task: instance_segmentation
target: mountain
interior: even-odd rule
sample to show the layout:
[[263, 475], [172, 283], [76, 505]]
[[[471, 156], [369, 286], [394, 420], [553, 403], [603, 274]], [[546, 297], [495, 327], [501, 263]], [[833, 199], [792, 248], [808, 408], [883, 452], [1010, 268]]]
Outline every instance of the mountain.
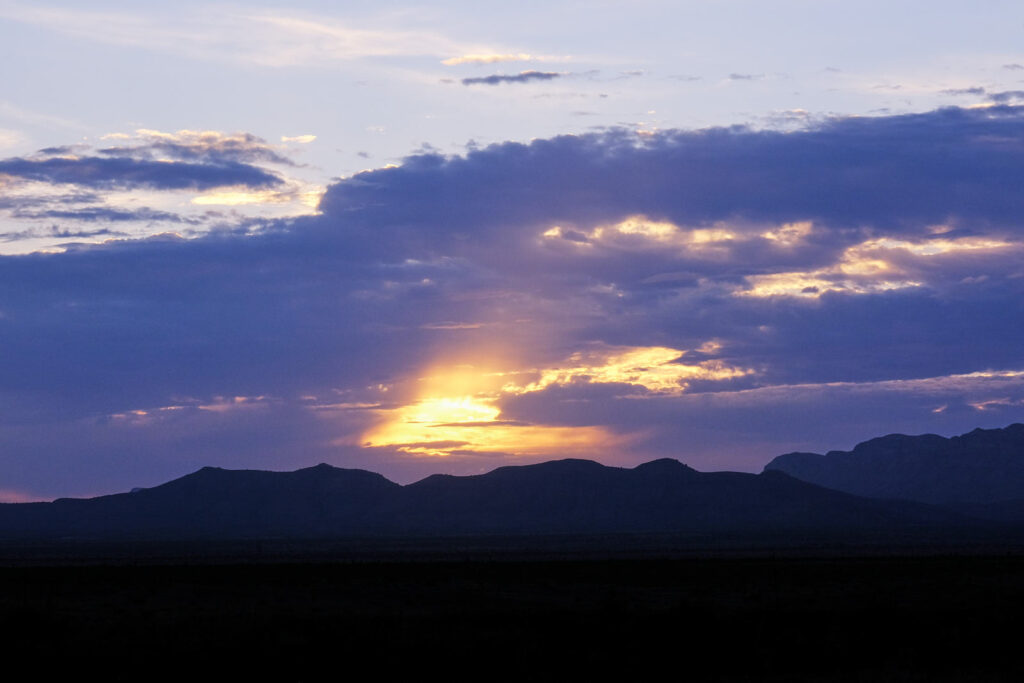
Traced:
[[52, 537], [176, 537], [215, 538], [336, 535], [362, 532], [365, 515], [401, 487], [378, 474], [360, 470], [343, 469], [322, 465], [290, 472], [239, 470], [235, 471], [209, 467], [156, 487], [89, 499], [59, 499], [54, 502], [0, 505], [0, 538]]
[[964, 435], [947, 438], [932, 434], [917, 436], [894, 434], [859, 443], [851, 452], [831, 451], [823, 455], [811, 453], [790, 453], [776, 457], [765, 468], [765, 472], [782, 472], [807, 482], [862, 496], [911, 500], [928, 503], [952, 505], [974, 514], [1003, 519], [1024, 518], [1024, 424], [1014, 424], [1002, 429], [976, 429]]
[[796, 535], [811, 533], [865, 532], [908, 533], [924, 528], [963, 526], [968, 520], [953, 512], [911, 502], [866, 499], [803, 482], [777, 471], [754, 474], [724, 472], [700, 473], [672, 459], [657, 460], [631, 469], [604, 466], [596, 462], [570, 459], [525, 466], [504, 467], [476, 476], [435, 475], [403, 487], [377, 474], [322, 465], [293, 472], [239, 471], [207, 468], [154, 488], [89, 499], [61, 499], [54, 502], [0, 505], [0, 539], [211, 539], [389, 537], [641, 533]]

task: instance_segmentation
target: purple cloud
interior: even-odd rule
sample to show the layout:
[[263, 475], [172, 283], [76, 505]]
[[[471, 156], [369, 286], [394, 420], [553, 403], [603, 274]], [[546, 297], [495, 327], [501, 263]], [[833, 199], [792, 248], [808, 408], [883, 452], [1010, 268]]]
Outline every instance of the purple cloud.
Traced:
[[[0, 433], [9, 447], [0, 456], [0, 471], [15, 489], [51, 495], [151, 484], [200, 465], [291, 467], [323, 461], [379, 469], [403, 481], [439, 466], [388, 447], [361, 449], [358, 438], [380, 411], [396, 409], [413, 399], [427, 368], [500, 347], [524, 387], [545, 369], [572, 367], [573, 355], [604, 349], [669, 348], [684, 354], [662, 371], [713, 363], [744, 372], [719, 379], [696, 370], [685, 391], [662, 391], [575, 374], [568, 380], [497, 397], [503, 426], [601, 427], [628, 444], [616, 458], [673, 455], [705, 470], [723, 466], [757, 469], [780, 451], [841, 448], [881, 432], [922, 430], [953, 433], [1020, 420], [1024, 352], [1018, 340], [1024, 326], [1020, 180], [1024, 179], [1024, 153], [1012, 141], [1024, 136], [1024, 108], [1000, 107], [838, 120], [789, 133], [736, 128], [637, 135], [626, 131], [494, 145], [454, 158], [431, 153], [338, 181], [326, 192], [317, 216], [264, 223], [256, 230], [197, 238], [128, 241], [65, 253], [0, 257]], [[473, 472], [483, 456], [468, 451], [444, 461], [451, 470]], [[75, 479], [42, 489], [70, 471]]]
[[11, 158], [0, 161], [0, 173], [25, 179], [56, 184], [74, 184], [82, 187], [102, 189], [124, 189], [141, 188], [161, 190], [203, 190], [222, 186], [241, 185], [258, 188], [269, 187], [282, 184], [281, 178], [259, 167], [237, 162], [199, 163], [151, 161], [120, 157], [111, 158], [99, 157], [58, 158], [42, 159]]
[[557, 72], [543, 72], [532, 70], [513, 75], [508, 75], [496, 74], [483, 77], [477, 77], [463, 78], [461, 81], [463, 85], [476, 85], [480, 84], [489, 85], [498, 85], [506, 83], [525, 83], [533, 81], [543, 81], [552, 80], [564, 76], [564, 74]]

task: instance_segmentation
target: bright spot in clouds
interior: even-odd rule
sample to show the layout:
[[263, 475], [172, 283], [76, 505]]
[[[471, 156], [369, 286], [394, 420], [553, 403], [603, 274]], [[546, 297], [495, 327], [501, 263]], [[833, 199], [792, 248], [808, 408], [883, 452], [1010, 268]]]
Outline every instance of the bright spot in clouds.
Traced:
[[[678, 362], [687, 352], [664, 347], [602, 347], [572, 354], [562, 366], [533, 370], [489, 371], [470, 365], [436, 369], [428, 376], [420, 379], [422, 389], [414, 402], [395, 408], [379, 410], [381, 421], [362, 436], [361, 444], [369, 447], [392, 446], [410, 454], [440, 456], [470, 452], [499, 452], [517, 455], [549, 455], [601, 451], [623, 443], [630, 437], [614, 434], [604, 427], [540, 425], [501, 420], [501, 397], [542, 391], [556, 385], [583, 384], [620, 384], [635, 388], [628, 396], [658, 395], [672, 396], [684, 393], [692, 380], [722, 381], [752, 374], [754, 370], [728, 366], [717, 359], [686, 364]], [[508, 377], [534, 376], [538, 378], [523, 384], [502, 381]], [[700, 348], [714, 352], [721, 348], [719, 342], [709, 342]]]
[[523, 456], [566, 454], [587, 454], [623, 441], [601, 427], [566, 427], [526, 424], [500, 420], [500, 409], [496, 406], [502, 392], [495, 385], [505, 373], [492, 372], [470, 365], [462, 365], [454, 368], [436, 368], [429, 376], [420, 379], [420, 397], [407, 405], [379, 411], [381, 422], [361, 436], [361, 445], [368, 447], [390, 446], [411, 455], [440, 457], [469, 453], [506, 453]]
[[220, 190], [204, 193], [191, 199], [192, 204], [201, 206], [212, 205], [230, 206], [249, 205], [282, 204], [295, 204], [296, 209], [293, 215], [308, 213], [317, 206], [323, 193], [322, 189], [307, 190], [299, 192], [281, 192], [273, 190], [250, 190], [243, 188], [230, 188], [225, 190]]
[[665, 347], [613, 347], [573, 353], [564, 366], [541, 369], [539, 379], [523, 386], [508, 383], [503, 390], [516, 394], [543, 390], [549, 386], [577, 383], [620, 384], [631, 385], [656, 394], [681, 394], [686, 390], [690, 381], [697, 380], [721, 381], [752, 374], [754, 370], [729, 366], [717, 360], [700, 361], [692, 364], [678, 362], [687, 352]]
[[915, 241], [886, 238], [868, 240], [845, 249], [834, 265], [812, 271], [796, 272], [784, 272], [746, 276], [748, 288], [736, 292], [738, 296], [761, 297], [783, 296], [816, 298], [827, 292], [842, 292], [862, 294], [924, 286], [923, 282], [911, 275], [909, 267], [931, 259], [965, 253], [997, 252], [1020, 249], [1021, 245], [1001, 240], [972, 237], [957, 239], [939, 237], [931, 240]]

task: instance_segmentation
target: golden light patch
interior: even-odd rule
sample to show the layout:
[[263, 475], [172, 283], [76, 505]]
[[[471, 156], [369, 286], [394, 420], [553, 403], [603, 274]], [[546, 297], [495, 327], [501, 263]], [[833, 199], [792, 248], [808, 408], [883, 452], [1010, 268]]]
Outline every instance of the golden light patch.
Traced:
[[540, 233], [542, 239], [559, 239], [584, 244], [600, 244], [619, 249], [630, 249], [671, 248], [688, 251], [720, 249], [739, 237], [737, 233], [724, 224], [716, 224], [710, 227], [689, 229], [679, 226], [669, 221], [655, 220], [638, 213], [615, 223], [598, 225], [589, 230], [583, 229], [567, 229], [561, 226], [553, 226]]
[[698, 347], [697, 351], [705, 354], [712, 355], [718, 353], [723, 347], [722, 342], [716, 339], [712, 339], [705, 342]]
[[816, 297], [827, 291], [843, 291], [845, 287], [808, 273], [791, 272], [746, 277], [749, 288], [736, 293], [737, 295], [755, 297], [794, 296]]
[[622, 234], [633, 234], [659, 240], [666, 240], [679, 233], [680, 229], [675, 225], [669, 222], [651, 220], [641, 215], [630, 217], [612, 226], [612, 229]]
[[391, 446], [410, 454], [423, 456], [446, 457], [458, 452], [501, 452], [527, 456], [544, 455], [592, 454], [596, 450], [622, 443], [622, 439], [599, 427], [565, 427], [527, 424], [500, 420], [500, 410], [496, 404], [500, 396], [500, 385], [506, 374], [468, 365], [452, 368], [439, 368], [419, 380], [422, 395], [412, 403], [392, 409], [380, 410], [380, 422], [361, 436], [361, 445], [369, 447]]
[[542, 236], [548, 238], [558, 238], [562, 237], [562, 231], [560, 226], [553, 226], [547, 230], [542, 233]]
[[[589, 455], [622, 446], [631, 437], [615, 434], [601, 426], [557, 426], [523, 423], [502, 419], [499, 403], [502, 396], [519, 395], [539, 391], [554, 385], [588, 383], [623, 384], [643, 389], [645, 395], [675, 396], [683, 393], [693, 380], [723, 380], [752, 374], [753, 370], [729, 366], [716, 359], [687, 364], [678, 362], [687, 352], [666, 347], [601, 347], [573, 354], [560, 367], [526, 370], [507, 369], [515, 365], [508, 359], [488, 365], [466, 364], [433, 368], [417, 381], [419, 391], [414, 400], [404, 405], [375, 411], [380, 418], [376, 425], [361, 435], [359, 444], [368, 447], [390, 446], [411, 454], [439, 457], [466, 452], [501, 452], [522, 455]], [[716, 341], [701, 347], [717, 351], [721, 346]], [[536, 378], [522, 383], [518, 378]]]
[[427, 398], [391, 411], [384, 411], [386, 421], [362, 436], [364, 446], [394, 446], [405, 453], [446, 458], [456, 452], [502, 452], [520, 455], [563, 455], [597, 450], [622, 441], [601, 427], [559, 427], [498, 421], [500, 410], [493, 405], [494, 399], [464, 396], [457, 398]]
[[929, 258], [948, 254], [1021, 248], [1019, 244], [994, 239], [976, 238], [949, 239], [940, 237], [914, 242], [889, 238], [868, 240], [845, 249], [839, 259], [833, 266], [812, 271], [776, 273], [746, 277], [749, 288], [736, 292], [737, 296], [765, 297], [784, 296], [815, 298], [827, 292], [844, 292], [860, 294], [922, 286], [922, 282], [912, 279], [900, 263], [907, 265], [908, 257]]
[[1016, 400], [1008, 398], [998, 398], [968, 403], [971, 407], [978, 411], [988, 411], [1000, 407], [1009, 407], [1024, 404], [1024, 400]]
[[542, 390], [552, 385], [579, 383], [625, 384], [637, 386], [655, 394], [682, 394], [692, 380], [725, 380], [752, 374], [754, 370], [730, 366], [716, 360], [688, 364], [677, 362], [685, 355], [686, 351], [665, 347], [616, 347], [572, 354], [563, 367], [541, 369], [539, 379], [526, 385], [507, 384], [502, 388], [505, 392], [519, 394]]
[[240, 410], [266, 407], [267, 396], [251, 396], [217, 397], [211, 402], [196, 406], [199, 410], [217, 413], [225, 413]]
[[761, 237], [777, 243], [783, 246], [789, 247], [794, 246], [804, 240], [813, 231], [813, 224], [809, 221], [788, 223], [777, 228], [761, 233]]
[[816, 298], [827, 292], [843, 292], [862, 294], [922, 286], [922, 282], [911, 280], [873, 280], [867, 279], [857, 280], [838, 277], [826, 278], [835, 274], [836, 270], [829, 269], [810, 273], [791, 272], [747, 277], [748, 288], [735, 292], [735, 296], [762, 297], [782, 296]]
[[324, 191], [320, 188], [298, 192], [280, 192], [272, 190], [263, 190], [255, 191], [242, 188], [234, 188], [204, 193], [191, 199], [191, 203], [197, 205], [211, 205], [234, 206], [261, 204], [266, 205], [296, 203], [312, 209], [317, 207]]
[[697, 229], [687, 232], [688, 244], [697, 246], [706, 245], [712, 245], [732, 241], [738, 236], [733, 232], [725, 229], [716, 228], [714, 229]]
[[837, 270], [842, 273], [849, 275], [864, 275], [871, 276], [893, 271], [894, 269], [890, 263], [882, 259], [865, 257], [858, 255], [850, 255], [843, 260], [838, 266]]
[[282, 203], [291, 201], [291, 197], [271, 190], [257, 191], [238, 189], [205, 193], [192, 199], [192, 203], [198, 205], [223, 205], [230, 206], [250, 204], [259, 204]]
[[918, 256], [930, 256], [956, 252], [964, 252], [984, 250], [997, 250], [1020, 245], [1000, 240], [978, 238], [944, 239], [940, 238], [917, 242], [884, 238], [866, 241], [857, 247], [862, 250], [875, 249], [904, 250]]

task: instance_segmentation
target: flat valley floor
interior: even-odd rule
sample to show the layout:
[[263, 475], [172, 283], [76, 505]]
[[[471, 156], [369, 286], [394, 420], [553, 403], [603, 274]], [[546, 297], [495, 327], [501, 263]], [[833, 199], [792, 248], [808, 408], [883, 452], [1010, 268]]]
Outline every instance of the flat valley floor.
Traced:
[[41, 676], [95, 672], [114, 680], [253, 676], [261, 680], [388, 679], [558, 680], [869, 681], [1019, 681], [1024, 675], [1019, 636], [1024, 630], [1024, 556], [991, 554], [986, 556], [761, 557], [584, 559], [401, 559], [328, 561], [97, 563], [82, 560], [0, 567], [0, 619], [9, 629], [3, 647], [7, 667], [20, 660]]

